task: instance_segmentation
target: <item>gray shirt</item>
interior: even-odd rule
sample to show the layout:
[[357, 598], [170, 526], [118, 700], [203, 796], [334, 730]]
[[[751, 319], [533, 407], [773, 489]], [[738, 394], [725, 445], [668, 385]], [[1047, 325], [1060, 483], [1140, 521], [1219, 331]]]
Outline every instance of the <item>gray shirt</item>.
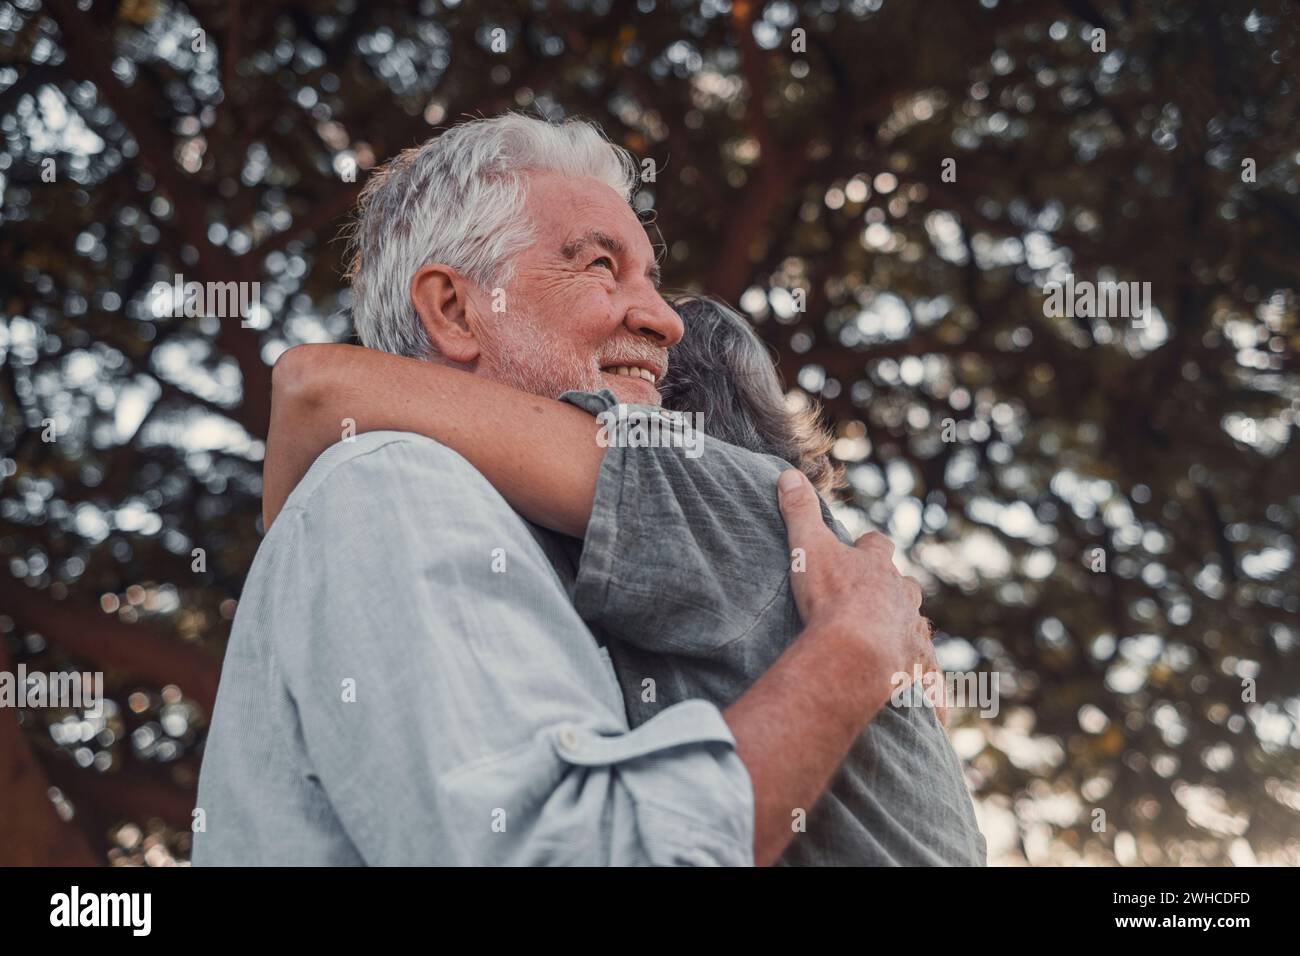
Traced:
[[[580, 560], [566, 577], [578, 613], [609, 646], [631, 725], [639, 726], [687, 700], [704, 699], [724, 708], [740, 697], [795, 639], [802, 627], [790, 587], [788, 539], [777, 501], [777, 479], [787, 462], [703, 437], [698, 458], [672, 447], [629, 447], [628, 429], [655, 409], [631, 406], [628, 417], [611, 432]], [[806, 832], [798, 832], [781, 862], [796, 865], [985, 865], [986, 849], [956, 755], [932, 708], [886, 705], [857, 740], [823, 798], [806, 814]], [[612, 392], [569, 392], [563, 398], [595, 415], [617, 407]], [[852, 539], [823, 506], [824, 517], [843, 541]]]
[[728, 727], [714, 703], [684, 699], [629, 728], [614, 672], [525, 523], [464, 458], [427, 437], [379, 431], [337, 444], [322, 454], [290, 498], [256, 555], [234, 621], [200, 774], [193, 855], [195, 865], [539, 864], [752, 864], [753, 787]]

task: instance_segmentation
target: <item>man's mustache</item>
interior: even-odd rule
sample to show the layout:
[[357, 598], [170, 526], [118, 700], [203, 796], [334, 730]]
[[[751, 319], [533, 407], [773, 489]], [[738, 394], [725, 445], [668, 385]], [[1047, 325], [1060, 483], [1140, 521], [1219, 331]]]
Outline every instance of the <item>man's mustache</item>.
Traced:
[[642, 364], [648, 366], [656, 372], [660, 386], [669, 366], [669, 352], [665, 348], [630, 342], [597, 357], [597, 362], [600, 368], [622, 365]]

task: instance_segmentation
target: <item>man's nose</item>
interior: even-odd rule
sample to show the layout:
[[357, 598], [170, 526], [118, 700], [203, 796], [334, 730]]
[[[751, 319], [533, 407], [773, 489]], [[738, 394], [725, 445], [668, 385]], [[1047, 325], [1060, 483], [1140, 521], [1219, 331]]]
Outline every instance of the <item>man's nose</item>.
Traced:
[[658, 293], [655, 292], [630, 304], [626, 316], [625, 323], [634, 334], [651, 339], [655, 344], [668, 349], [680, 342], [684, 334], [684, 326], [679, 315]]

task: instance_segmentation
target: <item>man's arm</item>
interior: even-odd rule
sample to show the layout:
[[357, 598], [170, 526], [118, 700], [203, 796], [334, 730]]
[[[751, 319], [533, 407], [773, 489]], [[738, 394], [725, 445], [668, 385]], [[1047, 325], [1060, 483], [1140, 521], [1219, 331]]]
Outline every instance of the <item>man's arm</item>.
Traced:
[[806, 626], [801, 635], [746, 693], [724, 712], [736, 738], [737, 750], [751, 777], [755, 800], [754, 859], [758, 866], [775, 862], [793, 837], [792, 810], [811, 810], [847, 754], [855, 738], [888, 700], [895, 675], [912, 675], [914, 661], [929, 669], [934, 666], [928, 624], [920, 618], [921, 587], [899, 574], [892, 564], [893, 545], [878, 532], [862, 536], [852, 548], [842, 544], [823, 522], [819, 498], [806, 477], [793, 468], [780, 475], [780, 503], [791, 550], [802, 549], [806, 571], [792, 571], [795, 599]]
[[259, 592], [269, 595], [256, 616], [273, 636], [274, 666], [293, 701], [306, 758], [349, 838], [368, 863], [541, 864], [748, 864], [752, 859], [752, 791], [729, 730], [717, 709], [699, 700], [665, 712], [660, 719], [629, 732], [613, 677], [546, 559], [517, 515], [464, 460], [448, 449], [416, 436], [377, 433], [331, 449], [309, 476], [267, 540], [274, 550]]

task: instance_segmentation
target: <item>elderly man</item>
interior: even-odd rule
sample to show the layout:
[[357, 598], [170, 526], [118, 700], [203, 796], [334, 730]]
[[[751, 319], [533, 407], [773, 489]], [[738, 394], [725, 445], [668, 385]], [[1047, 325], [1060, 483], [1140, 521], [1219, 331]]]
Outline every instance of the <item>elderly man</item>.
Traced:
[[[816, 497], [806, 482], [782, 482], [780, 501], [791, 545], [809, 557], [799, 585], [805, 629], [765, 675], [724, 711], [701, 699], [677, 702], [632, 728], [608, 655], [570, 604], [563, 550], [522, 519], [466, 460], [438, 442], [407, 433], [375, 432], [330, 447], [298, 486], [258, 552], [236, 617], [200, 780], [195, 864], [767, 864], [777, 860], [793, 835], [790, 807], [812, 807], [859, 733], [889, 699], [892, 677], [926, 655], [913, 584], [900, 577], [882, 550], [846, 547], [825, 527]], [[441, 362], [540, 396], [609, 387], [623, 402], [658, 403], [656, 381], [683, 326], [657, 290], [658, 272], [650, 243], [630, 206], [626, 163], [593, 127], [505, 116], [463, 124], [401, 156], [372, 179], [363, 196], [353, 280], [358, 333], [372, 347]], [[493, 574], [493, 554], [509, 555], [510, 574]]]

